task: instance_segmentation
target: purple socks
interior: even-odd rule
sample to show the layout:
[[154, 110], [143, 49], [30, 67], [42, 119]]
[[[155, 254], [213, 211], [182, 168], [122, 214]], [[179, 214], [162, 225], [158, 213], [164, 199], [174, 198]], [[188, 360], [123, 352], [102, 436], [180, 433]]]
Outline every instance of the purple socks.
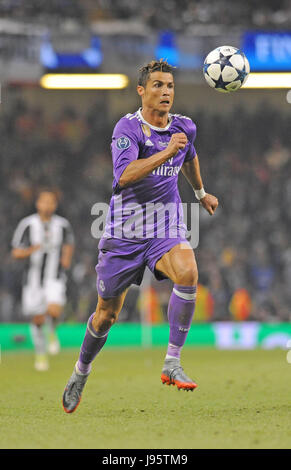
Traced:
[[92, 314], [88, 320], [87, 327], [84, 339], [82, 344], [80, 353], [79, 358], [77, 363], [77, 367], [82, 374], [88, 374], [91, 370], [91, 364], [104, 345], [106, 341], [108, 336], [109, 330], [101, 335], [93, 328], [92, 321], [94, 314]]
[[190, 328], [195, 308], [197, 286], [183, 286], [174, 284], [173, 291], [170, 298], [168, 308], [168, 317], [170, 329], [170, 335], [166, 358], [173, 357], [180, 359], [181, 350], [186, 340], [188, 332]]
[[[168, 308], [168, 317], [170, 329], [170, 335], [166, 358], [175, 358], [180, 359], [181, 350], [186, 340], [188, 332], [190, 328], [195, 308], [196, 294], [196, 286], [183, 286], [174, 284], [173, 291], [170, 298]], [[92, 314], [88, 321], [85, 335], [77, 364], [77, 367], [82, 374], [88, 374], [91, 370], [91, 364], [104, 345], [108, 336], [109, 330], [101, 335], [93, 328], [92, 321], [94, 314]]]

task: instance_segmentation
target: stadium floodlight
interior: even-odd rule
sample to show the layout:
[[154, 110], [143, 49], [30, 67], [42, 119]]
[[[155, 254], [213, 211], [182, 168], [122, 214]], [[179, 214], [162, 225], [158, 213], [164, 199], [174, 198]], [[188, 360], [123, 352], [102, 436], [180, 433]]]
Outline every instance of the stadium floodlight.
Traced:
[[250, 73], [245, 83], [241, 88], [244, 89], [252, 89], [269, 88], [274, 89], [287, 88], [291, 89], [291, 73], [279, 72], [277, 73]]
[[41, 77], [40, 82], [41, 87], [48, 89], [117, 89], [122, 89], [128, 87], [129, 80], [127, 76], [123, 74], [46, 74]]

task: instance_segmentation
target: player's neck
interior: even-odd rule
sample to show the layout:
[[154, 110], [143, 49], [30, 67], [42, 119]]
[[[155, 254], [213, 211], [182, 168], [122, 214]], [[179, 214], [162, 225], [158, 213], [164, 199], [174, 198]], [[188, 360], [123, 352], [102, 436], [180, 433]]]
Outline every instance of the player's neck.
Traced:
[[39, 216], [42, 222], [49, 222], [51, 220], [52, 216], [53, 215], [49, 215], [38, 213]]
[[151, 125], [155, 127], [164, 128], [168, 125], [169, 118], [168, 113], [163, 114], [161, 115], [158, 111], [148, 108], [141, 108], [141, 112], [142, 116], [144, 119], [146, 121]]

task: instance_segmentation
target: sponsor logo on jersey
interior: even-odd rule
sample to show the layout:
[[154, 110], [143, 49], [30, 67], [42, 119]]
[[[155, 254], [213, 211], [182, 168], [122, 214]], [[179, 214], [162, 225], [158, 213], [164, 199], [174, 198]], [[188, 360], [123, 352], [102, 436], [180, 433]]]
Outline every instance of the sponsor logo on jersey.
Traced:
[[169, 142], [167, 142], [159, 141], [158, 143], [160, 147], [167, 147]]
[[148, 139], [147, 140], [145, 143], [146, 146], [154, 146], [154, 144], [150, 141], [152, 140]]
[[178, 175], [181, 168], [182, 167], [177, 165], [177, 166], [162, 164], [162, 165], [158, 167], [154, 170], [153, 169], [152, 174], [157, 176], [174, 177]]
[[124, 150], [130, 147], [131, 143], [130, 139], [127, 137], [123, 136], [123, 137], [118, 138], [116, 142], [116, 147], [120, 150]]

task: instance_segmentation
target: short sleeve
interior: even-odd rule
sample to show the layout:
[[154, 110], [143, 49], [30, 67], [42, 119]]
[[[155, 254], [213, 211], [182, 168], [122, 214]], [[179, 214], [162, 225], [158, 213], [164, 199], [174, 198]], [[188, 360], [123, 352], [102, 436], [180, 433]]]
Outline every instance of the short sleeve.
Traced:
[[13, 235], [11, 243], [12, 248], [25, 248], [29, 246], [30, 246], [30, 226], [27, 220], [26, 219], [22, 219], [17, 226]]
[[63, 244], [73, 245], [75, 241], [75, 239], [72, 227], [70, 223], [66, 219], [66, 222], [63, 228]]
[[195, 148], [194, 143], [196, 136], [196, 126], [192, 120], [188, 120], [190, 121], [187, 127], [186, 134], [188, 138], [189, 146], [189, 148], [187, 152], [185, 157], [184, 162], [189, 161], [190, 161], [195, 158], [197, 153]]
[[137, 130], [130, 126], [127, 118], [124, 118], [119, 121], [115, 127], [112, 138], [111, 148], [113, 164], [113, 171], [114, 177], [117, 183], [118, 183], [121, 176], [128, 164], [137, 159], [139, 155], [139, 150]]

